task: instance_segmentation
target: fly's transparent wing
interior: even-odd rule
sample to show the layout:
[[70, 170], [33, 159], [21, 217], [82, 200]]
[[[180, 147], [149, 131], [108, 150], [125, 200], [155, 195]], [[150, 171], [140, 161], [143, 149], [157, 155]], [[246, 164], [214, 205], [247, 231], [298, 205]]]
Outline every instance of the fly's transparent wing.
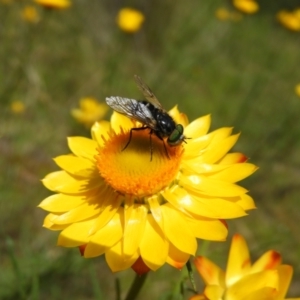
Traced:
[[156, 128], [156, 121], [153, 117], [152, 113], [151, 112], [147, 107], [146, 105], [141, 102], [134, 99], [125, 98], [117, 96], [111, 96], [113, 97], [108, 97], [106, 98], [106, 102], [111, 108], [117, 112], [127, 116], [128, 117], [138, 121], [142, 123], [155, 130]]
[[152, 104], [157, 108], [164, 110], [161, 104], [156, 97], [149, 87], [148, 87], [138, 75], [134, 75], [135, 80], [138, 87], [142, 92], [145, 98]]

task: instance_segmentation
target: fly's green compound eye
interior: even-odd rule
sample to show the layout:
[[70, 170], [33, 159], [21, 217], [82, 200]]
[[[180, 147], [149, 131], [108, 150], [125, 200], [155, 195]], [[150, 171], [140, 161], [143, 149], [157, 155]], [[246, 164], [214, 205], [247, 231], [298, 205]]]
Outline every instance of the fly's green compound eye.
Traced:
[[167, 141], [170, 146], [176, 146], [180, 144], [184, 141], [184, 137], [183, 133], [184, 129], [182, 125], [181, 124], [177, 124], [175, 128], [169, 137]]

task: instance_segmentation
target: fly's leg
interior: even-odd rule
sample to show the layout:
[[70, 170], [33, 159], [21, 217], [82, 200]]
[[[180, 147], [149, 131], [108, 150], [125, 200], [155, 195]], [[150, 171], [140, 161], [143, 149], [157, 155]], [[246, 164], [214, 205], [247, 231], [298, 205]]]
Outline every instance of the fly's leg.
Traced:
[[167, 150], [167, 148], [164, 140], [162, 136], [158, 135], [160, 134], [156, 132], [154, 132], [156, 135], [163, 143], [166, 154], [169, 160], [170, 159], [171, 159]]
[[130, 130], [130, 134], [128, 142], [126, 144], [122, 150], [123, 151], [127, 148], [130, 143], [132, 136], [132, 131], [136, 131], [148, 129], [148, 127], [139, 127], [137, 128], [131, 128]]

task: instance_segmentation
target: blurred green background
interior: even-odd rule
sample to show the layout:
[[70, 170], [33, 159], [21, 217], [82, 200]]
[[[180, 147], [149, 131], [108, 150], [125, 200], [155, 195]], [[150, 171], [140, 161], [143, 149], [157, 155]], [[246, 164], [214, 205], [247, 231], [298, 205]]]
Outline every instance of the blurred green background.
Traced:
[[[65, 10], [47, 10], [29, 1], [0, 0], [0, 167], [2, 174], [0, 180], [0, 299], [115, 299], [115, 278], [119, 279], [123, 297], [134, 277], [132, 269], [113, 275], [102, 257], [89, 260], [80, 257], [78, 249], [67, 249], [56, 247], [57, 233], [42, 228], [42, 222], [47, 213], [36, 207], [49, 193], [39, 181], [47, 174], [57, 169], [51, 158], [68, 152], [66, 136], [82, 135], [89, 136], [89, 132], [72, 118], [70, 110], [77, 107], [80, 97], [92, 96], [103, 102], [106, 96], [117, 95], [140, 99], [141, 95], [134, 82], [133, 75], [138, 73], [151, 88], [167, 110], [176, 105], [192, 119], [207, 114], [212, 113], [212, 129], [225, 126], [234, 126], [236, 132], [243, 132], [234, 150], [243, 152], [261, 169], [242, 183], [254, 198], [258, 209], [241, 219], [229, 221], [229, 234], [241, 233], [245, 236], [254, 260], [270, 248], [281, 252], [284, 263], [294, 266], [294, 275], [288, 296], [300, 296], [300, 182], [300, 99], [294, 91], [296, 84], [300, 83], [300, 33], [289, 31], [276, 22], [275, 15], [280, 8], [293, 9], [300, 1], [261, 1], [261, 10], [253, 16], [243, 15], [239, 21], [223, 21], [216, 18], [215, 13], [220, 6], [234, 11], [230, 3], [223, 0], [205, 1], [194, 0], [182, 2], [167, 1], [74, 0], [71, 7]], [[177, 287], [182, 273], [165, 265], [155, 273], [151, 273], [139, 299], [181, 299], [170, 295]], [[137, 8], [145, 15], [145, 21], [140, 31], [134, 34], [124, 33], [117, 25], [115, 19], [119, 10], [126, 6]], [[230, 239], [225, 243], [212, 243], [206, 246], [206, 255], [225, 268]], [[22, 18], [21, 12], [28, 5], [35, 5], [40, 21], [30, 23]], [[11, 108], [13, 101], [23, 102], [24, 111], [18, 113]]]

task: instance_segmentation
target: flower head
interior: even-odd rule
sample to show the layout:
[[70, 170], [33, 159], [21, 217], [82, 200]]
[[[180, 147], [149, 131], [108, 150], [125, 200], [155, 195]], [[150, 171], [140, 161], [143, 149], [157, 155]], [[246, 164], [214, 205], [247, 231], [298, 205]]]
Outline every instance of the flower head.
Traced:
[[248, 14], [252, 14], [255, 13], [259, 10], [259, 6], [257, 2], [253, 0], [233, 0], [233, 4], [235, 7], [236, 8], [244, 13]]
[[295, 91], [296, 95], [300, 97], [300, 83], [298, 83], [295, 87]]
[[25, 110], [25, 106], [23, 102], [19, 100], [14, 100], [16, 101], [12, 101], [11, 105], [10, 103], [10, 108], [13, 113], [16, 114], [22, 114]]
[[21, 16], [23, 19], [24, 20], [31, 23], [37, 23], [40, 19], [38, 12], [35, 6], [31, 5], [28, 5], [24, 7], [24, 8], [21, 12]]
[[278, 12], [277, 16], [277, 20], [285, 27], [290, 30], [295, 31], [300, 31], [300, 9], [296, 9], [296, 10], [290, 12], [283, 10]]
[[71, 113], [74, 118], [80, 123], [84, 124], [85, 126], [89, 128], [97, 121], [103, 118], [103, 117], [106, 113], [108, 110], [107, 104], [99, 103], [96, 99], [89, 97], [85, 98], [80, 99], [80, 108], [72, 109]]
[[119, 28], [125, 32], [130, 33], [134, 33], [140, 30], [145, 18], [143, 14], [139, 11], [131, 8], [124, 8], [119, 11], [119, 12], [116, 20], [119, 27]]
[[[197, 247], [197, 238], [216, 241], [224, 241], [227, 235], [227, 228], [224, 220], [244, 216], [247, 210], [254, 208], [254, 202], [245, 189], [235, 183], [255, 172], [256, 168], [253, 164], [246, 163], [246, 157], [240, 153], [227, 153], [237, 141], [239, 134], [231, 135], [232, 128], [222, 128], [209, 133], [210, 116], [201, 117], [189, 123], [186, 116], [175, 107], [169, 113], [175, 121], [185, 127], [185, 135], [189, 138], [186, 143], [175, 147], [171, 147], [154, 135], [149, 136], [149, 129], [131, 131], [132, 128], [141, 127], [141, 124], [115, 112], [113, 113], [110, 121], [99, 121], [92, 126], [92, 139], [80, 137], [72, 137], [67, 140], [72, 154], [56, 157], [55, 161], [62, 170], [48, 174], [43, 180], [43, 184], [49, 189], [57, 193], [43, 200], [39, 206], [50, 212], [45, 219], [44, 227], [53, 230], [62, 230], [58, 239], [58, 245], [66, 247], [75, 247], [79, 246], [84, 257], [94, 257], [104, 254], [109, 267], [115, 272], [132, 267], [138, 272], [157, 269], [166, 263], [178, 268], [182, 268], [191, 255], [195, 255]], [[152, 161], [150, 153], [150, 144], [153, 149]], [[124, 148], [130, 138], [130, 143]]]
[[65, 9], [70, 7], [71, 6], [71, 2], [68, 0], [34, 0], [36, 3], [46, 8], [53, 9]]
[[243, 18], [242, 14], [236, 11], [231, 11], [225, 8], [221, 8], [223, 7], [219, 8], [218, 8], [215, 13], [216, 18], [222, 21], [229, 21], [227, 20], [234, 21], [239, 21]]
[[[236, 234], [232, 240], [226, 272], [225, 272], [207, 258], [199, 256], [195, 260], [195, 264], [198, 271], [205, 283], [206, 287], [203, 294], [191, 297], [190, 300], [251, 300], [253, 299], [280, 300], [284, 300], [292, 277], [293, 269], [291, 266], [281, 264], [281, 255], [277, 252], [271, 250], [262, 255], [253, 265], [251, 262], [248, 248], [245, 239], [240, 235]], [[296, 300], [300, 298], [292, 298]]]

